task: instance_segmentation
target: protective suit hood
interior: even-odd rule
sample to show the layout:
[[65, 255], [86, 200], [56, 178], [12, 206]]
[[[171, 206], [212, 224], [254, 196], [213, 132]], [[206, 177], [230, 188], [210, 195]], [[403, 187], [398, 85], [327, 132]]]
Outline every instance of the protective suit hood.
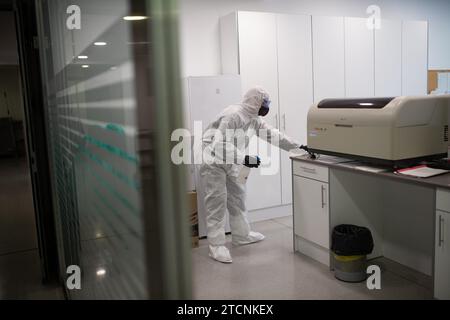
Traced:
[[240, 104], [247, 117], [252, 118], [258, 117], [259, 108], [260, 109], [264, 99], [269, 100], [269, 95], [263, 88], [256, 86], [247, 91], [245, 95], [241, 104]]

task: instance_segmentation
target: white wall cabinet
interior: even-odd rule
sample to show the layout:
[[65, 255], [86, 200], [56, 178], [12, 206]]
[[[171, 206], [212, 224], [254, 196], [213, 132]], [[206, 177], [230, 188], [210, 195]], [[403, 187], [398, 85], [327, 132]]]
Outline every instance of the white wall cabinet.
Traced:
[[[325, 98], [392, 96], [415, 94], [425, 94], [427, 89], [427, 23], [418, 21], [408, 22], [382, 20], [380, 29], [367, 29], [365, 18], [354, 18], [294, 15], [263, 12], [248, 12], [238, 11], [222, 18], [220, 22], [222, 69], [223, 74], [240, 74], [242, 82], [242, 95], [249, 88], [255, 85], [263, 86], [271, 95], [272, 104], [270, 113], [264, 120], [301, 143], [306, 143], [306, 118], [310, 105]], [[277, 150], [269, 156], [263, 155], [262, 163], [267, 165], [269, 161], [278, 161], [281, 168], [275, 175], [261, 175], [261, 169], [253, 170], [247, 184], [247, 205], [249, 210], [254, 210], [285, 205], [292, 202], [291, 162], [287, 153]], [[261, 147], [267, 150], [267, 145], [261, 141]]]
[[380, 24], [380, 28], [374, 30], [374, 66], [375, 96], [379, 97], [400, 96], [402, 92], [402, 22], [382, 19]]
[[367, 18], [352, 18], [346, 17], [344, 20], [345, 44], [345, 95], [348, 97], [370, 97], [374, 96], [374, 33], [373, 29], [369, 29], [366, 24]]
[[[306, 145], [307, 119], [307, 113], [313, 101], [312, 57], [311, 26], [311, 16], [278, 14], [277, 17], [278, 63], [279, 97], [280, 115], [280, 128], [282, 132], [295, 139], [300, 143]], [[288, 152], [281, 152], [281, 176], [282, 204], [288, 204], [292, 203], [291, 161]]]
[[450, 72], [438, 72], [437, 75], [437, 88], [435, 89], [435, 93], [444, 94], [450, 93]]
[[[237, 16], [238, 28], [237, 38], [239, 51], [238, 57], [239, 73], [241, 76], [243, 94], [249, 89], [256, 85], [261, 86], [271, 94], [271, 109], [265, 120], [274, 127], [278, 127], [279, 123], [278, 104], [278, 72], [276, 20], [276, 14], [269, 13], [249, 12], [238, 12]], [[254, 169], [251, 173], [251, 177], [247, 183], [247, 208], [251, 210], [280, 205], [281, 203], [281, 192], [279, 187], [281, 179], [279, 169], [275, 174], [269, 175], [260, 174], [262, 169]], [[260, 148], [254, 151], [261, 157], [263, 166], [274, 165], [279, 166], [280, 153], [278, 149], [272, 148], [260, 139], [258, 145]], [[269, 156], [263, 150], [269, 150], [273, 152]], [[252, 143], [259, 138], [254, 137]]]
[[[238, 12], [225, 17], [221, 20], [222, 62], [223, 73], [231, 73], [238, 72], [242, 80], [242, 95], [252, 86], [259, 85], [265, 88], [271, 95], [271, 109], [269, 114], [264, 120], [276, 128], [297, 139], [301, 142], [306, 142], [306, 114], [312, 102], [312, 59], [311, 36], [311, 17], [307, 16], [253, 12]], [[252, 210], [292, 203], [292, 192], [290, 172], [290, 161], [287, 153], [272, 147], [268, 147], [265, 142], [259, 141], [261, 149], [256, 151], [262, 157], [262, 165], [269, 165], [269, 161], [278, 168], [274, 174], [268, 175], [262, 175], [262, 169], [252, 170], [251, 175], [247, 183], [247, 209]], [[271, 150], [270, 157], [265, 155], [262, 150]]]
[[[450, 93], [450, 72], [446, 72], [447, 79], [446, 83], [447, 81], [447, 87], [446, 92], [447, 94]], [[443, 78], [445, 78], [445, 75], [439, 75]]]
[[327, 17], [313, 16], [312, 21], [313, 55], [314, 101], [317, 102], [325, 98], [338, 98], [345, 97], [345, 75], [344, 32], [344, 17]]
[[428, 25], [426, 21], [403, 21], [402, 26], [402, 95], [422, 95], [427, 94], [427, 81], [428, 59]]

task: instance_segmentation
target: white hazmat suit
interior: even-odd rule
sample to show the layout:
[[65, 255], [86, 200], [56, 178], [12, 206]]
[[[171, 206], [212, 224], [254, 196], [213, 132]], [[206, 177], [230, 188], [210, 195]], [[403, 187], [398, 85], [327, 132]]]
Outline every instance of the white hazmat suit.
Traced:
[[[277, 143], [280, 148], [287, 151], [300, 148], [300, 144], [266, 123], [258, 114], [264, 99], [269, 99], [268, 93], [259, 87], [254, 87], [245, 94], [242, 103], [230, 106], [223, 110], [213, 122], [207, 127], [203, 136], [203, 150], [208, 152], [217, 160], [224, 160], [216, 163], [202, 163], [199, 169], [201, 180], [205, 193], [206, 225], [211, 257], [221, 262], [228, 263], [232, 262], [231, 255], [225, 245], [225, 233], [226, 213], [228, 209], [232, 236], [233, 245], [249, 244], [265, 239], [262, 234], [251, 231], [247, 218], [245, 185], [238, 182], [237, 177], [244, 162], [245, 156], [244, 152], [248, 145], [250, 136], [256, 134], [268, 142]], [[242, 143], [237, 142], [243, 133], [246, 137]], [[265, 130], [266, 134], [260, 135], [261, 130]]]

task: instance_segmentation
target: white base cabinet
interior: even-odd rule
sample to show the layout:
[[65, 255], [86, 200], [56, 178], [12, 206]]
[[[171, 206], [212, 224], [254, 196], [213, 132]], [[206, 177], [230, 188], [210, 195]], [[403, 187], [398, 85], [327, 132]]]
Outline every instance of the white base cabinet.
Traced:
[[328, 249], [329, 247], [329, 215], [327, 195], [328, 195], [328, 184], [323, 182], [297, 176], [294, 176], [294, 215], [295, 223], [294, 230], [295, 234], [305, 239]]
[[436, 231], [435, 254], [435, 269], [434, 286], [435, 298], [449, 300], [450, 298], [450, 213], [444, 212], [438, 210], [436, 214]]
[[438, 190], [437, 195], [436, 208], [435, 241], [434, 288], [434, 298], [445, 300], [450, 300], [450, 192], [446, 191]]
[[[292, 160], [293, 202], [294, 250], [330, 267], [331, 247], [331, 231], [334, 226], [341, 224], [353, 224], [367, 227], [372, 232], [375, 246], [370, 258], [384, 257], [421, 273], [434, 282], [434, 298], [444, 300], [450, 300], [450, 191], [405, 183], [404, 181], [381, 180], [377, 177], [332, 168], [307, 162]], [[331, 200], [333, 203], [331, 212], [329, 204]], [[401, 223], [408, 221], [407, 226]]]
[[294, 250], [325, 264], [329, 266], [329, 255], [330, 241], [329, 232], [330, 228], [329, 219], [329, 199], [328, 168], [294, 161], [292, 166], [293, 168], [293, 205], [294, 227]]

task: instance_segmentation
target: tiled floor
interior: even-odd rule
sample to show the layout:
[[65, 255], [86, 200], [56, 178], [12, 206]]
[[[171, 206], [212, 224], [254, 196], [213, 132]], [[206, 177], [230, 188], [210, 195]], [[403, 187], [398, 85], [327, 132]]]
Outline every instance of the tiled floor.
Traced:
[[231, 242], [227, 243], [233, 258], [233, 264], [224, 264], [216, 262], [209, 258], [206, 240], [201, 240], [199, 248], [193, 249], [193, 266], [194, 298], [201, 299], [431, 299], [432, 295], [430, 290], [388, 271], [382, 271], [381, 284], [381, 290], [368, 290], [365, 282], [356, 284], [346, 283], [337, 280], [327, 267], [305, 256], [293, 253], [292, 217], [287, 217], [278, 219], [254, 223], [252, 228], [266, 235], [266, 239], [259, 243], [238, 247], [232, 247]]
[[32, 201], [31, 187], [27, 165], [25, 159], [7, 158], [0, 158], [0, 299], [63, 299], [61, 288], [42, 286], [41, 279], [39, 257], [37, 245], [36, 225]]
[[[194, 297], [201, 299], [427, 299], [431, 298], [430, 290], [388, 271], [382, 272], [382, 291], [369, 291], [364, 283], [352, 284], [337, 281], [327, 267], [307, 257], [292, 253], [292, 221], [291, 216], [252, 224], [254, 230], [266, 234], [266, 239], [260, 243], [238, 247], [230, 247], [234, 262], [230, 265], [218, 263], [209, 258], [206, 240], [201, 240], [199, 248], [193, 250], [194, 290]], [[31, 202], [30, 184], [26, 169], [26, 162], [16, 162], [12, 161], [0, 161], [0, 299], [64, 299], [61, 288], [42, 286], [41, 280], [34, 215]]]
[[64, 299], [64, 296], [60, 287], [52, 286], [43, 286], [41, 282], [41, 278], [39, 262], [39, 254], [37, 249], [32, 249], [34, 250], [0, 256], [0, 299]]

